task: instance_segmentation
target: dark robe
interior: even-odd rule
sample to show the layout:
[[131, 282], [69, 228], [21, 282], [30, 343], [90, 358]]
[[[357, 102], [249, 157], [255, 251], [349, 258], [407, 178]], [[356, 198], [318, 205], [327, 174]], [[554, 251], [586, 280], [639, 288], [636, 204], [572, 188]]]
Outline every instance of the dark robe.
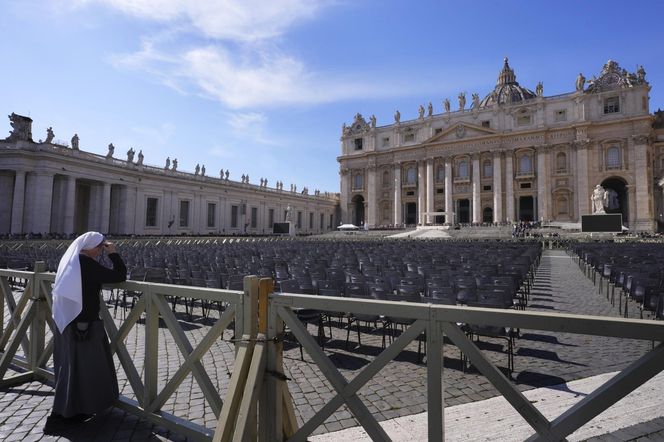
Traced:
[[83, 254], [79, 255], [82, 279], [82, 311], [65, 329], [63, 333], [54, 332], [55, 393], [53, 412], [66, 417], [71, 417], [81, 414], [95, 414], [113, 405], [119, 396], [119, 392], [114, 364], [107, 335], [99, 315], [101, 286], [105, 283], [122, 282], [126, 280], [127, 269], [117, 252], [108, 256], [114, 265], [112, 269], [106, 268], [93, 259]]

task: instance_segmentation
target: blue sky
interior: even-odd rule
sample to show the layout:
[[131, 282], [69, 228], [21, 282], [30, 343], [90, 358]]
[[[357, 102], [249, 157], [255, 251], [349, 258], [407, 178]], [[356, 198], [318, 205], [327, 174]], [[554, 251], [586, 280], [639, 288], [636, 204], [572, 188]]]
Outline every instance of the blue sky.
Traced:
[[[579, 71], [589, 78], [598, 74], [606, 61], [611, 58], [632, 73], [642, 63], [651, 84], [651, 111], [664, 106], [664, 25], [664, 1], [413, 1], [365, 0], [0, 0], [0, 53], [3, 59], [0, 87], [1, 111], [32, 116], [34, 140], [46, 138], [46, 128], [52, 125], [56, 140], [68, 141], [78, 132], [82, 149], [105, 155], [109, 142], [114, 143], [116, 156], [123, 159], [128, 148], [142, 149], [148, 164], [163, 166], [167, 156], [178, 159], [180, 170], [193, 171], [196, 163], [205, 164], [208, 175], [216, 176], [221, 168], [230, 170], [232, 180], [248, 173], [255, 184], [264, 176], [272, 187], [276, 181], [326, 191], [339, 191], [338, 170], [339, 140], [342, 124], [351, 122], [356, 112], [377, 117], [378, 126], [390, 124], [397, 108], [405, 120], [416, 118], [418, 105], [433, 102], [435, 113], [442, 112], [442, 102], [447, 96], [453, 102], [460, 91], [485, 95], [492, 90], [506, 55], [521, 84], [531, 89], [542, 80], [546, 96], [572, 91]], [[9, 123], [6, 119], [0, 138], [9, 134]]]

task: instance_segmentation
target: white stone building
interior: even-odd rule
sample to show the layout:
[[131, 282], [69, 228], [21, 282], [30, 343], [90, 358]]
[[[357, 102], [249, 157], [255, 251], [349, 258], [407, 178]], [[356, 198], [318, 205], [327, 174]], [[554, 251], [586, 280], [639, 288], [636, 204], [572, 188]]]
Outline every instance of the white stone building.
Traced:
[[545, 97], [541, 83], [532, 91], [520, 85], [506, 58], [494, 89], [481, 100], [478, 93], [467, 99], [464, 93], [458, 95], [458, 109], [452, 111], [449, 99], [445, 100], [442, 113], [434, 113], [432, 104], [421, 106], [417, 119], [402, 121], [398, 110], [393, 124], [378, 127], [373, 116], [368, 123], [360, 114], [342, 130], [340, 164], [342, 221], [370, 226], [451, 223], [513, 222], [519, 220], [578, 223], [583, 215], [592, 213], [592, 191], [599, 184], [613, 197], [606, 204], [606, 213], [623, 213], [623, 224], [634, 230], [652, 231], [662, 219], [662, 194], [658, 182], [664, 167], [664, 139], [653, 126], [655, 118], [649, 111], [649, 85], [642, 67], [630, 74], [613, 61], [606, 62], [598, 76], [588, 81], [579, 73], [574, 92]]
[[338, 225], [338, 193], [298, 192], [283, 186], [271, 187], [261, 179], [258, 184], [252, 184], [243, 176], [242, 182], [232, 181], [226, 173], [223, 177], [206, 176], [203, 168], [193, 173], [178, 171], [176, 159], [163, 167], [144, 165], [142, 151], [134, 161], [134, 150], [123, 159], [116, 158], [112, 143], [106, 157], [78, 149], [78, 136], [72, 138], [72, 147], [53, 143], [53, 133], [50, 127], [45, 142], [32, 142], [32, 119], [14, 114], [10, 118], [13, 128], [9, 138], [0, 141], [0, 209], [0, 234], [46, 233], [69, 234], [92, 230], [114, 234], [159, 235], [200, 234], [267, 234], [272, 232], [273, 223], [284, 222], [288, 208], [298, 234], [320, 233], [332, 230]]

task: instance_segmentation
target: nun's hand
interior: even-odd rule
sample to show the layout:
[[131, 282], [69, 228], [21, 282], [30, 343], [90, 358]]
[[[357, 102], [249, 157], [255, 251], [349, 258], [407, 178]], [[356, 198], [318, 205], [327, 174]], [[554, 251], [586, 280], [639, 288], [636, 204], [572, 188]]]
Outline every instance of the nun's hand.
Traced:
[[105, 250], [107, 254], [117, 253], [115, 244], [110, 242], [105, 242], [104, 245], [104, 250]]

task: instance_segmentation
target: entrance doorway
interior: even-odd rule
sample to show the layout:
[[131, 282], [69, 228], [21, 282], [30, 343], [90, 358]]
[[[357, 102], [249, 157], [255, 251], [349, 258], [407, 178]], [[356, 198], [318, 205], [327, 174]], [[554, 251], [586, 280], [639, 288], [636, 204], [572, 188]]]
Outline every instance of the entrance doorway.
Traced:
[[493, 221], [493, 210], [491, 207], [487, 207], [483, 209], [482, 222], [485, 223], [492, 223]]
[[352, 218], [353, 224], [359, 227], [363, 225], [365, 221], [364, 204], [364, 199], [362, 195], [357, 195], [352, 198], [353, 208], [353, 214]]
[[605, 212], [610, 214], [621, 213], [622, 215], [622, 224], [629, 227], [628, 198], [626, 184], [622, 179], [614, 177], [604, 180], [601, 185], [607, 193], [607, 198], [605, 204]]
[[457, 202], [458, 210], [457, 208], [458, 218], [458, 223], [469, 223], [471, 218], [470, 217], [470, 199], [459, 199]]
[[[436, 217], [435, 215], [434, 222], [436, 224], [444, 224], [445, 222], [445, 215], [437, 215]], [[442, 208], [437, 208], [436, 211], [438, 212], [442, 212], [445, 210]]]
[[405, 223], [408, 225], [412, 225], [417, 224], [417, 204], [413, 202], [410, 202], [405, 204], [406, 211], [405, 218]]
[[530, 222], [534, 221], [534, 200], [533, 196], [521, 196], [519, 199], [519, 221], [526, 221]]

